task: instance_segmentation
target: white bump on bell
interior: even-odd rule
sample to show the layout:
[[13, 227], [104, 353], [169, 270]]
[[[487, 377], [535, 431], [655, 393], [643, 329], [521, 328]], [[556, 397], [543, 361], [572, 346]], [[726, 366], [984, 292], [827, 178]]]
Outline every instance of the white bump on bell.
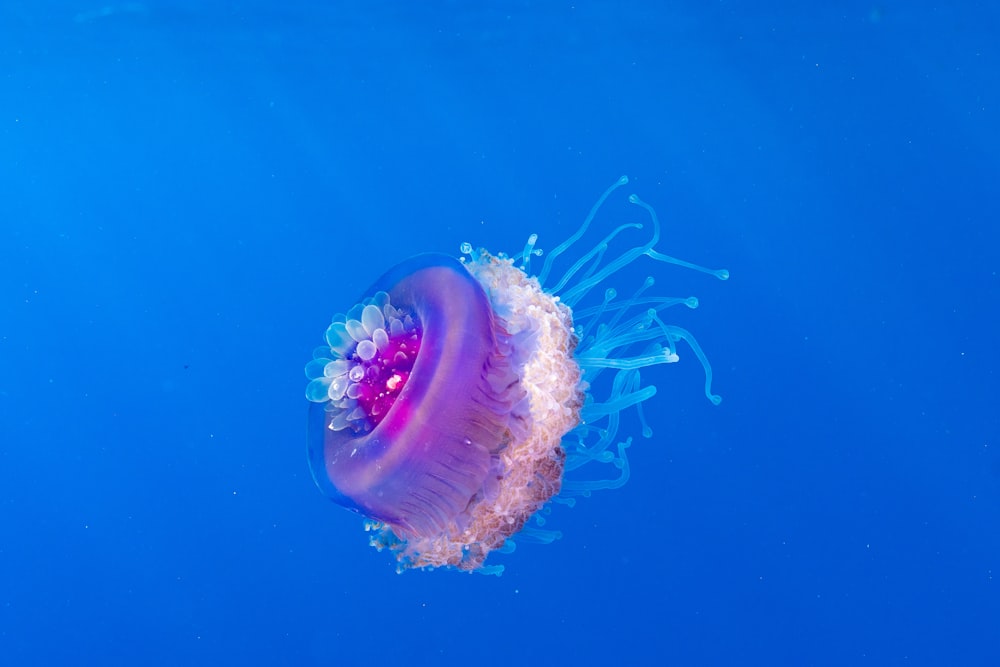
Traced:
[[327, 343], [332, 350], [339, 351], [343, 355], [347, 348], [352, 345], [353, 341], [346, 328], [345, 324], [341, 322], [334, 322], [328, 327], [325, 337]]
[[329, 387], [328, 394], [329, 399], [335, 401], [340, 400], [344, 395], [350, 383], [346, 376], [342, 375], [341, 376], [334, 378]]
[[345, 324], [347, 332], [354, 341], [359, 342], [369, 339], [369, 335], [360, 321], [356, 319], [350, 319]]
[[312, 402], [323, 402], [327, 400], [328, 387], [331, 381], [328, 377], [319, 377], [309, 382], [306, 388], [306, 398]]
[[366, 305], [362, 313], [362, 317], [361, 321], [363, 326], [369, 337], [378, 329], [384, 327], [385, 322], [383, 314], [380, 308], [374, 305]]
[[356, 350], [357, 355], [364, 361], [369, 361], [375, 357], [378, 351], [375, 343], [371, 340], [365, 340], [358, 343]]
[[372, 339], [378, 350], [383, 352], [388, 347], [389, 341], [388, 335], [383, 327], [374, 331], [372, 335]]
[[322, 373], [328, 377], [337, 377], [346, 374], [349, 368], [349, 363], [344, 359], [338, 359], [327, 362]]

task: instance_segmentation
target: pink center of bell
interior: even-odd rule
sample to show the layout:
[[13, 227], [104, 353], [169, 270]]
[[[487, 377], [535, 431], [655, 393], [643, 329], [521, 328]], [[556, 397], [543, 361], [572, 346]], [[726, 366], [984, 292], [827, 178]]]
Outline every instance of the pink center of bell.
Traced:
[[[377, 426], [386, 416], [408, 380], [419, 351], [421, 332], [418, 328], [415, 332], [405, 332], [389, 339], [385, 349], [379, 350], [371, 360], [361, 362], [364, 368], [364, 376], [357, 382], [358, 388], [357, 402], [367, 415], [371, 427]], [[355, 361], [361, 361], [356, 355]]]

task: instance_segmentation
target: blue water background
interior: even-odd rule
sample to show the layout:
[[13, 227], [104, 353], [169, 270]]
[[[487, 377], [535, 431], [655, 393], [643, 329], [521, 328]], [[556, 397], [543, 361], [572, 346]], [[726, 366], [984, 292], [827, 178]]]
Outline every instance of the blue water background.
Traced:
[[[1000, 18], [994, 3], [501, 2], [8, 2], [0, 6], [0, 657], [3, 665], [718, 664], [1000, 665], [1000, 442], [997, 431], [1000, 232]], [[643, 217], [624, 197], [635, 191], [661, 214], [665, 252], [733, 272], [729, 282], [650, 262], [638, 263], [611, 282], [625, 294], [652, 272], [663, 294], [701, 297], [700, 309], [671, 314], [697, 335], [715, 367], [719, 408], [706, 401], [694, 355], [644, 375], [660, 389], [648, 414], [655, 437], [633, 444], [629, 484], [553, 512], [548, 523], [565, 535], [551, 546], [519, 544], [501, 578], [445, 572], [395, 574], [390, 556], [370, 550], [358, 519], [320, 496], [306, 467], [302, 368], [334, 312], [348, 308], [383, 270], [418, 250], [457, 253], [460, 242], [516, 253], [532, 231], [547, 250], [571, 233], [603, 190], [624, 172], [633, 180], [597, 218], [601, 230]]]

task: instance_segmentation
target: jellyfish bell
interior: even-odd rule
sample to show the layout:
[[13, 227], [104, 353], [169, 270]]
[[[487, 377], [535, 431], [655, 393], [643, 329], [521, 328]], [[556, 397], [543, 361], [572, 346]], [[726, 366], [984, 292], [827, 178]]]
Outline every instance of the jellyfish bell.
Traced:
[[[533, 234], [518, 259], [462, 245], [462, 259], [431, 253], [410, 258], [383, 275], [347, 313], [336, 315], [306, 369], [309, 416], [309, 461], [316, 483], [334, 501], [367, 517], [373, 546], [394, 551], [401, 569], [441, 567], [499, 574], [503, 566], [484, 565], [491, 551], [512, 549], [511, 537], [520, 532], [548, 542], [559, 534], [527, 525], [557, 494], [578, 495], [623, 484], [629, 475], [626, 451], [632, 439], [618, 440], [621, 411], [636, 408], [646, 437], [652, 434], [642, 417], [642, 403], [654, 395], [655, 387], [640, 385], [640, 369], [678, 360], [677, 342], [686, 341], [705, 368], [705, 394], [716, 404], [719, 398], [711, 392], [712, 369], [694, 338], [685, 330], [666, 324], [659, 315], [673, 305], [697, 306], [697, 300], [646, 296], [651, 278], [630, 298], [621, 301], [610, 287], [599, 304], [573, 311], [578, 303], [620, 269], [643, 256], [728, 278], [724, 270], [712, 271], [659, 253], [653, 248], [659, 238], [659, 223], [653, 210], [634, 196], [629, 201], [646, 209], [654, 228], [649, 241], [605, 262], [609, 242], [622, 232], [641, 225], [621, 225], [571, 265], [549, 290], [545, 288], [556, 259], [581, 238], [604, 200], [628, 180], [624, 177], [605, 192], [576, 233], [550, 253], [537, 277], [530, 274], [530, 258], [540, 256]], [[618, 471], [614, 478], [563, 479], [588, 464], [611, 465]], [[589, 390], [603, 373], [610, 374], [608, 394], [599, 399]]]
[[310, 370], [310, 463], [317, 482], [335, 501], [385, 525], [407, 542], [406, 561], [421, 566], [479, 567], [489, 551], [498, 548], [560, 489], [565, 454], [559, 442], [577, 424], [583, 399], [579, 367], [572, 358], [574, 342], [569, 310], [541, 291], [521, 270], [497, 258], [483, 258], [473, 269], [447, 255], [419, 255], [393, 268], [367, 292], [375, 295], [332, 323], [327, 333], [328, 346], [321, 349]]
[[499, 453], [530, 430], [526, 392], [516, 373], [511, 335], [491, 306], [482, 286], [458, 260], [445, 255], [421, 255], [402, 262], [379, 280], [368, 293], [379, 295], [376, 303], [364, 303], [361, 314], [369, 323], [348, 317], [342, 327], [356, 337], [343, 346], [337, 338], [342, 323], [334, 322], [327, 337], [339, 344], [330, 358], [322, 361], [324, 374], [314, 379], [316, 389], [328, 386], [324, 401], [313, 404], [310, 459], [316, 476], [336, 500], [411, 536], [437, 535], [470, 522], [470, 500], [487, 494], [487, 475], [499, 476]]

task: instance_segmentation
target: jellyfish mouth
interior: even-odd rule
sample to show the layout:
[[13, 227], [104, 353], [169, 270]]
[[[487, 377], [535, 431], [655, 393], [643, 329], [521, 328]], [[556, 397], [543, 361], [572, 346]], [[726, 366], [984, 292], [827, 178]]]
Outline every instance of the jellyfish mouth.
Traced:
[[336, 314], [326, 333], [327, 346], [318, 348], [305, 373], [310, 380], [305, 395], [312, 402], [325, 404], [325, 410], [329, 413], [328, 428], [335, 431], [348, 429], [357, 436], [371, 431], [386, 417], [408, 381], [420, 349], [423, 328], [410, 310], [392, 305], [388, 293], [382, 291], [356, 305], [346, 314]]

